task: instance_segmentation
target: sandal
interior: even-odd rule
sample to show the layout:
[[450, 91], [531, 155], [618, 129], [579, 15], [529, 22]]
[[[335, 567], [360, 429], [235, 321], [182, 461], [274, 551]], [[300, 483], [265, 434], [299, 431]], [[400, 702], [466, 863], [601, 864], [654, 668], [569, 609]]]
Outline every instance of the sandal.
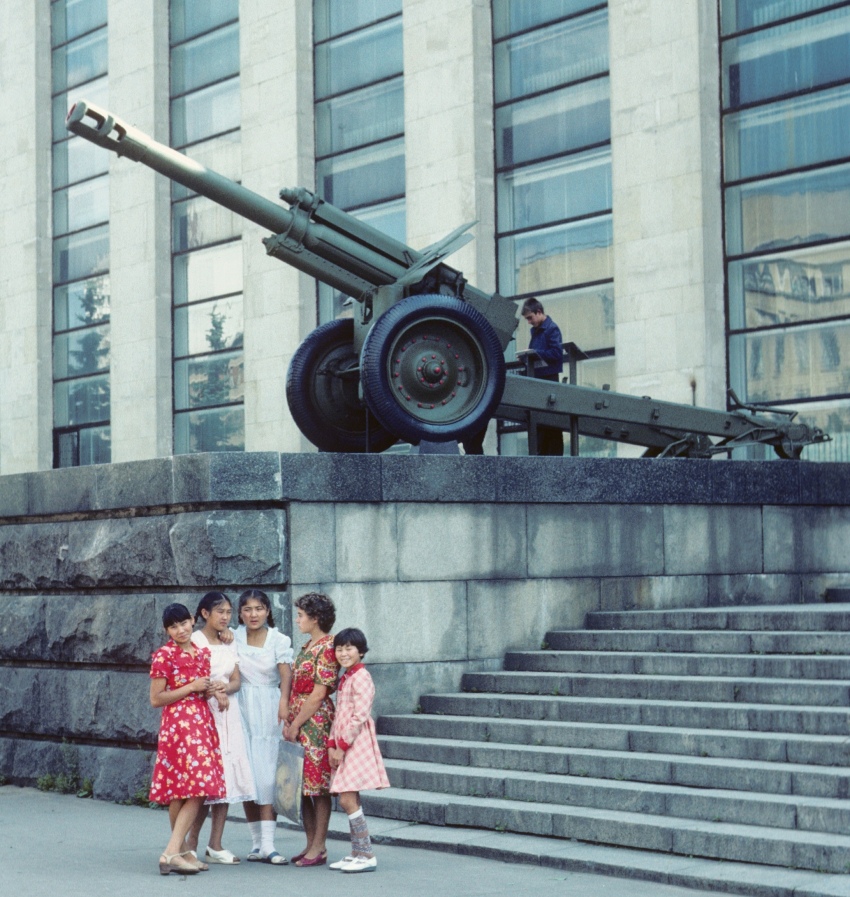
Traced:
[[277, 851], [273, 851], [262, 858], [263, 862], [275, 865], [288, 865], [289, 861], [284, 857], [280, 855]]
[[226, 849], [216, 850], [208, 846], [206, 850], [206, 860], [210, 863], [217, 864], [232, 865], [241, 863], [241, 860], [230, 851]]
[[247, 856], [247, 861], [252, 862], [262, 862], [262, 856], [261, 851], [259, 847], [253, 847]]
[[186, 862], [197, 871], [208, 871], [209, 867], [206, 863], [199, 860], [195, 851], [191, 850], [183, 852], [180, 856], [189, 857]]
[[162, 854], [159, 861], [159, 871], [161, 875], [166, 875], [172, 873], [187, 875], [196, 874], [201, 870], [182, 859], [182, 854], [179, 853], [170, 855]]

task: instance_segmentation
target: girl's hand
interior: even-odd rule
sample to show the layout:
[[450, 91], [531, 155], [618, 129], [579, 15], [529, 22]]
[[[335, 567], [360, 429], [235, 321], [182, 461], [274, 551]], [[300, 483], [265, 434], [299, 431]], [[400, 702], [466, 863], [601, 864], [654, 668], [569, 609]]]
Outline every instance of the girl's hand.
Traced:
[[229, 698], [225, 692], [221, 691], [216, 693], [215, 697], [218, 703], [219, 709], [222, 711], [226, 711], [229, 706]]
[[332, 769], [335, 769], [339, 767], [344, 757], [344, 751], [339, 748], [329, 748], [329, 762]]
[[234, 639], [234, 635], [233, 631], [229, 628], [225, 628], [223, 631], [219, 632], [219, 639], [223, 644], [227, 645], [231, 643]]
[[296, 727], [291, 724], [285, 724], [283, 732], [285, 740], [292, 742], [297, 742], [300, 731], [300, 726]]
[[289, 713], [288, 701], [285, 697], [281, 697], [279, 704], [278, 717], [278, 723], [285, 724]]
[[194, 680], [190, 685], [190, 691], [196, 693], [205, 692], [210, 688], [211, 682], [210, 677], [201, 677]]

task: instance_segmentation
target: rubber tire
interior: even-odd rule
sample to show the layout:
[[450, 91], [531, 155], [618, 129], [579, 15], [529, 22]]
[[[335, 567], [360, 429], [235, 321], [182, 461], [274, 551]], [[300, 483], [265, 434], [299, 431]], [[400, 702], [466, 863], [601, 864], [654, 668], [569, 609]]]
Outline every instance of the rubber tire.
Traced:
[[[324, 324], [309, 334], [293, 356], [288, 369], [286, 381], [286, 398], [292, 416], [302, 433], [321, 451], [347, 453], [384, 451], [399, 439], [382, 427], [360, 400], [356, 376], [347, 382], [326, 374], [322, 371], [329, 366], [338, 370], [356, 364], [357, 358], [353, 345], [354, 325], [352, 319], [341, 319]], [[366, 430], [367, 418], [369, 434], [368, 450], [366, 444]]]
[[[461, 441], [478, 433], [484, 428], [501, 400], [504, 389], [506, 372], [503, 350], [496, 332], [483, 315], [468, 303], [454, 297], [435, 294], [409, 296], [395, 304], [376, 320], [368, 334], [361, 353], [361, 379], [365, 403], [385, 429], [414, 444], [424, 440], [436, 442]], [[447, 373], [444, 379], [429, 386], [404, 357], [403, 365], [400, 356], [411, 347], [406, 341], [410, 336], [433, 341], [427, 346], [433, 357], [451, 347], [443, 335], [463, 343], [467, 359], [478, 368], [463, 387], [472, 389], [455, 404], [458, 390], [451, 392], [454, 373], [454, 360], [447, 352], [439, 363]], [[442, 395], [444, 400], [427, 408], [429, 397], [439, 401]], [[426, 386], [436, 392], [433, 396], [422, 393]], [[416, 401], [420, 395], [425, 403]]]

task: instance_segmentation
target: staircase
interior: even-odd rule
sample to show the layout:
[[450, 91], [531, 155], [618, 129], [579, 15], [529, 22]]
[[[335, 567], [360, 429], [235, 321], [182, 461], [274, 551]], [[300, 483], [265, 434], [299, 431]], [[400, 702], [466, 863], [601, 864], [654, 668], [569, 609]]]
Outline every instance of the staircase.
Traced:
[[514, 832], [677, 856], [831, 873], [850, 872], [850, 603], [767, 607], [590, 613], [583, 631], [550, 631], [541, 650], [508, 653], [503, 672], [465, 674], [460, 693], [422, 696], [420, 713], [380, 718], [377, 730], [393, 788], [365, 796], [367, 814], [412, 822]]

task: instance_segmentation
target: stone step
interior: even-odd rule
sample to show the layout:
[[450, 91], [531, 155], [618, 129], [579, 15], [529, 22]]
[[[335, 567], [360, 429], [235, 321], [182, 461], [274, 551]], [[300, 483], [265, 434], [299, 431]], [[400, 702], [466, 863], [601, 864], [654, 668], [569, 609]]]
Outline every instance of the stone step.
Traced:
[[744, 631], [705, 630], [701, 631], [681, 631], [666, 629], [646, 629], [642, 630], [554, 630], [547, 633], [543, 641], [544, 650], [649, 652], [774, 655], [850, 655], [850, 634], [842, 632]]
[[610, 697], [672, 701], [721, 702], [755, 704], [805, 705], [809, 707], [850, 707], [850, 681], [822, 681], [693, 676], [622, 675], [612, 674], [583, 674], [504, 671], [464, 674], [461, 687], [466, 691], [508, 694], [589, 697]]
[[821, 680], [850, 680], [850, 656], [814, 656], [690, 653], [658, 653], [635, 651], [567, 651], [542, 650], [507, 652], [505, 659], [505, 669], [509, 671], [528, 671], [573, 673], [659, 675], [692, 675]]
[[586, 614], [585, 628], [596, 630], [621, 629], [673, 629], [690, 631], [700, 629], [723, 630], [788, 631], [817, 631], [850, 632], [850, 604], [815, 604], [728, 608], [700, 608], [626, 611], [596, 611]]
[[850, 735], [850, 716], [846, 709], [834, 707], [815, 708], [798, 705], [709, 702], [616, 698], [497, 694], [489, 693], [458, 693], [421, 696], [420, 706], [424, 713], [480, 716], [531, 720], [588, 722], [669, 727], [835, 735]]
[[362, 794], [366, 815], [407, 820], [432, 825], [454, 825], [533, 834], [696, 857], [703, 857], [840, 873], [850, 871], [850, 837], [844, 835], [699, 820], [670, 816], [664, 817], [629, 811], [563, 806], [397, 788]]
[[776, 795], [792, 795], [843, 800], [850, 796], [850, 775], [845, 767], [832, 768], [788, 763], [705, 757], [686, 757], [635, 751], [624, 751], [539, 745], [522, 745], [451, 738], [420, 737], [382, 734], [379, 740], [385, 760], [408, 760], [482, 769], [497, 769], [660, 784], [670, 784], [695, 788], [711, 788], [721, 781], [725, 788]]
[[487, 770], [427, 761], [402, 761], [386, 759], [386, 767], [393, 787], [538, 804], [548, 804], [628, 812], [726, 823], [839, 834], [850, 831], [850, 804], [845, 800], [783, 794], [777, 795], [727, 789], [693, 788], [669, 784], [611, 780], [582, 776], [507, 770]]
[[483, 716], [447, 714], [433, 715], [419, 713], [378, 718], [378, 733], [423, 739], [440, 738], [552, 747], [564, 747], [638, 752], [679, 756], [803, 764], [829, 768], [850, 767], [850, 739], [843, 735], [828, 735], [697, 729], [690, 727], [660, 727], [652, 725], [627, 725], [591, 722], [568, 722], [490, 718]]

